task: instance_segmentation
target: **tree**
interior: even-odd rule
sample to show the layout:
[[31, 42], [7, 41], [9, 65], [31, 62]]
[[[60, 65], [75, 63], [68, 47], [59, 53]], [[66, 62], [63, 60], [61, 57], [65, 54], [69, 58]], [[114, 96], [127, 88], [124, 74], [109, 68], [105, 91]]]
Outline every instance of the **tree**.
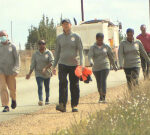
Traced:
[[44, 14], [40, 22], [38, 27], [31, 26], [31, 28], [29, 30], [29, 34], [27, 38], [26, 50], [27, 49], [35, 48], [34, 46], [36, 45], [37, 46], [38, 41], [43, 39], [44, 40], [45, 40], [47, 44], [47, 48], [52, 49], [54, 49], [56, 37], [56, 26], [55, 26], [53, 18], [50, 21], [48, 17], [44, 17], [46, 16]]

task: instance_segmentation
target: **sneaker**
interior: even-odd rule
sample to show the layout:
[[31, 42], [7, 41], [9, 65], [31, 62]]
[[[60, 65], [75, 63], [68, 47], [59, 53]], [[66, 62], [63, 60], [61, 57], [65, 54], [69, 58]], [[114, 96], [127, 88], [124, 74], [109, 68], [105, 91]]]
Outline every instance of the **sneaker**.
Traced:
[[65, 108], [63, 104], [60, 104], [56, 106], [56, 110], [62, 112], [66, 112], [66, 106]]
[[39, 106], [43, 106], [43, 101], [39, 101], [38, 104]]
[[103, 99], [101, 99], [97, 102], [100, 103], [106, 104], [105, 103], [107, 102]]
[[49, 100], [50, 99], [46, 98], [45, 103], [45, 105], [49, 105], [50, 103], [49, 104]]
[[9, 107], [7, 106], [5, 106], [3, 112], [9, 112]]
[[11, 108], [14, 109], [16, 108], [17, 104], [16, 105], [16, 100], [12, 100]]
[[78, 111], [77, 107], [72, 107], [72, 112], [78, 112]]

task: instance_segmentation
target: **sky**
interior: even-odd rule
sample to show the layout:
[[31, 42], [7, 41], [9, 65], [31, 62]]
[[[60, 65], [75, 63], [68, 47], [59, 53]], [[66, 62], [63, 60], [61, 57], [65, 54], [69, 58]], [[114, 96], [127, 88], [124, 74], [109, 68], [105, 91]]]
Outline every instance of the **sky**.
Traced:
[[[32, 26], [30, 25], [37, 26], [38, 26], [43, 14], [44, 14], [50, 18], [54, 19], [55, 23], [59, 23], [61, 14], [63, 15], [63, 18], [69, 18], [73, 23], [73, 21], [74, 16], [79, 24], [81, 21], [81, 0], [0, 0], [0, 30], [6, 30], [9, 35], [9, 39], [11, 36], [11, 22], [12, 20], [13, 32], [12, 30], [13, 36], [13, 42], [17, 44], [21, 43], [22, 48], [27, 41], [28, 31], [28, 29]], [[85, 20], [91, 20], [96, 18], [99, 19], [108, 19], [117, 24], [117, 20], [118, 21], [122, 22], [123, 28], [123, 34], [128, 27], [136, 29], [135, 30], [135, 35], [139, 34], [140, 33], [140, 29], [139, 28], [141, 24], [146, 24], [149, 30], [149, 0], [83, 0], [84, 4]]]

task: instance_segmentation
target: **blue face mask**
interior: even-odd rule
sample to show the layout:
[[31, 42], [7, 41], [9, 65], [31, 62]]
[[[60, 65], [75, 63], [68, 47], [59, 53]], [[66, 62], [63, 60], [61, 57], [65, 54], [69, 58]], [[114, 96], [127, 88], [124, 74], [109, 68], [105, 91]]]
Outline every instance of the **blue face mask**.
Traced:
[[1, 38], [0, 36], [0, 42], [4, 43], [8, 40], [6, 36], [2, 36]]

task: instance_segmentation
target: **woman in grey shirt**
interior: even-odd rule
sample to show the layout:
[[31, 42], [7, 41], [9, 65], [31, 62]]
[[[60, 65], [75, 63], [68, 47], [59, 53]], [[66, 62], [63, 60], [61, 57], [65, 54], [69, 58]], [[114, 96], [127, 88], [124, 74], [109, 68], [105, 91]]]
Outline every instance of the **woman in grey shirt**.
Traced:
[[120, 68], [125, 70], [123, 71], [125, 72], [128, 85], [128, 88], [131, 90], [133, 87], [134, 86], [138, 85], [138, 81], [140, 70], [141, 65], [141, 61], [140, 54], [149, 64], [150, 62], [150, 60], [140, 40], [134, 39], [134, 30], [130, 28], [126, 30], [127, 38], [120, 43], [119, 50], [119, 58]]
[[90, 65], [93, 66], [93, 72], [95, 76], [97, 83], [98, 91], [100, 95], [100, 97], [99, 102], [101, 103], [105, 102], [106, 90], [106, 84], [108, 73], [109, 75], [110, 63], [111, 63], [114, 69], [117, 70], [117, 67], [116, 67], [112, 51], [110, 47], [103, 42], [104, 40], [104, 35], [102, 33], [98, 33], [96, 36], [96, 43], [92, 46], [91, 47], [89, 51], [88, 57], [89, 59]]
[[38, 103], [41, 107], [43, 104], [43, 96], [42, 91], [43, 81], [44, 83], [45, 88], [46, 96], [45, 104], [49, 104], [49, 86], [51, 74], [50, 67], [52, 66], [54, 59], [52, 52], [50, 50], [46, 49], [46, 42], [44, 40], [40, 40], [38, 44], [39, 44], [39, 50], [36, 51], [32, 56], [32, 60], [30, 68], [30, 71], [28, 75], [27, 73], [26, 79], [29, 79], [33, 71], [34, 70], [35, 70], [35, 74], [38, 87], [38, 91], [39, 101]]

